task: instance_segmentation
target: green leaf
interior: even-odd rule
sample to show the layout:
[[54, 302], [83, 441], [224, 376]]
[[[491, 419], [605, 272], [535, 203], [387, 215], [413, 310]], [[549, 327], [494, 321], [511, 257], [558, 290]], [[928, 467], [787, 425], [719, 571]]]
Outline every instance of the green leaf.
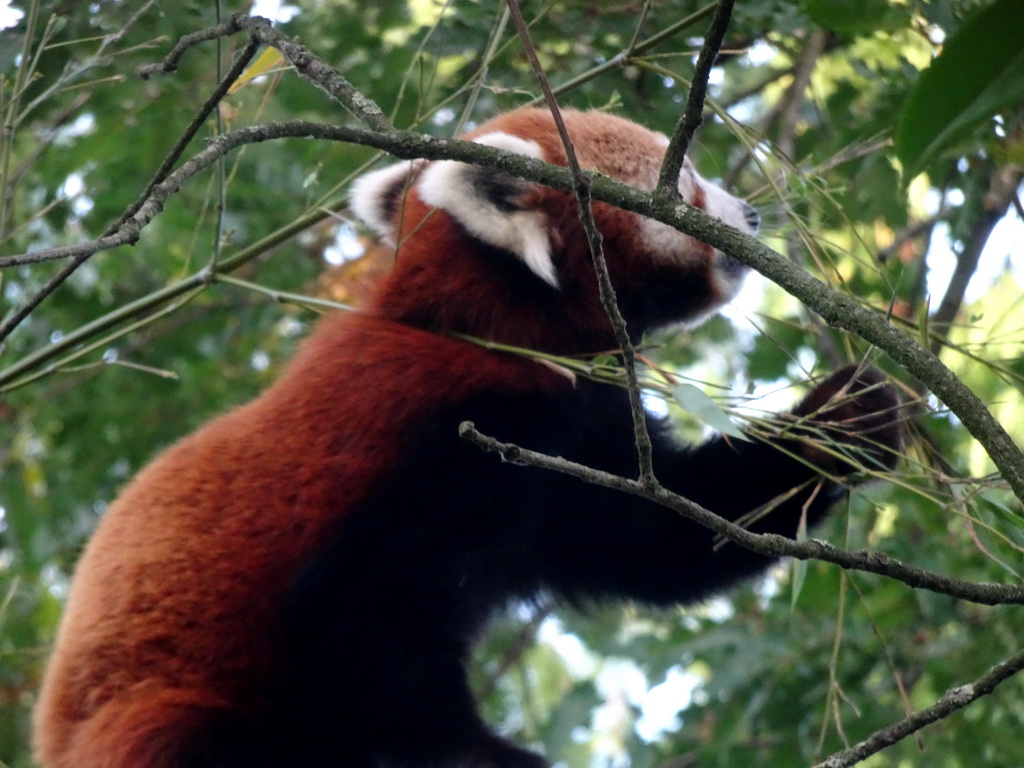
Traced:
[[740, 439], [749, 441], [750, 439], [725, 412], [717, 403], [702, 390], [692, 384], [681, 383], [674, 390], [674, 398], [677, 404], [689, 413], [723, 434]]
[[946, 42], [941, 53], [921, 75], [911, 92], [898, 122], [895, 138], [895, 150], [904, 168], [904, 181], [908, 182], [921, 171], [927, 162], [962, 138], [968, 131], [989, 119], [1002, 109], [1024, 99], [1024, 19], [1019, 0], [997, 0], [970, 17], [957, 33]]
[[804, 10], [813, 21], [824, 29], [847, 35], [858, 35], [870, 33], [884, 26], [884, 20], [891, 10], [889, 0], [804, 0], [801, 4]]

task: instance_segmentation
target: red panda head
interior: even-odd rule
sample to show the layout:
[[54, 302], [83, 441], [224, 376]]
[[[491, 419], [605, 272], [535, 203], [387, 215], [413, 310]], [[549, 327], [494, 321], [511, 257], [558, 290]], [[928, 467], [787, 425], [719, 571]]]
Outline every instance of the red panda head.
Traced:
[[[353, 187], [350, 206], [357, 215], [396, 244], [396, 265], [376, 296], [375, 313], [438, 331], [455, 331], [506, 343], [564, 353], [597, 351], [614, 347], [609, 322], [600, 304], [593, 265], [573, 193], [555, 190], [496, 171], [453, 161], [408, 161], [365, 175]], [[597, 201], [592, 207], [618, 303], [633, 337], [666, 323], [699, 323], [735, 296], [748, 269], [727, 255], [668, 226]], [[654, 189], [667, 142], [666, 136], [606, 113], [566, 110], [562, 114], [581, 166], [647, 191]], [[564, 166], [565, 151], [549, 112], [527, 108], [502, 115], [472, 131], [464, 138]], [[742, 231], [753, 232], [758, 222], [755, 209], [702, 178], [687, 160], [679, 177], [682, 199]]]

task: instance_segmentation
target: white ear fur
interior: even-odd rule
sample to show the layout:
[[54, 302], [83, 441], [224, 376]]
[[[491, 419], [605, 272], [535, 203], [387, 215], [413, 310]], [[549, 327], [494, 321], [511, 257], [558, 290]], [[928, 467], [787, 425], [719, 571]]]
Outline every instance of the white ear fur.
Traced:
[[[530, 270], [554, 287], [558, 288], [558, 279], [552, 259], [546, 217], [542, 212], [518, 207], [516, 199], [534, 187], [533, 183], [491, 170], [455, 161], [437, 161], [428, 166], [418, 183], [418, 190], [424, 202], [447, 212], [472, 235], [489, 244], [511, 252], [520, 258]], [[496, 132], [477, 137], [474, 142], [543, 160], [543, 153], [539, 144], [506, 133]]]
[[349, 206], [352, 212], [384, 238], [394, 239], [396, 228], [393, 219], [401, 200], [401, 194], [414, 183], [422, 161], [414, 160], [401, 162], [376, 171], [369, 172], [358, 178], [353, 184], [349, 193]]

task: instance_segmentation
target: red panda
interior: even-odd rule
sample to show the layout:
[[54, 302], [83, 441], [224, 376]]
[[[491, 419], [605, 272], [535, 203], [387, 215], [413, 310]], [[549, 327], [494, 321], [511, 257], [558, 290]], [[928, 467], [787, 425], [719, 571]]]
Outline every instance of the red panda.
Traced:
[[[365, 311], [326, 317], [269, 391], [175, 444], [140, 473], [107, 512], [79, 562], [34, 718], [35, 751], [41, 768], [225, 768], [432, 767], [542, 768], [547, 762], [492, 733], [478, 715], [464, 672], [468, 650], [488, 621], [503, 606], [544, 592], [579, 603], [616, 597], [658, 606], [694, 602], [766, 569], [769, 560], [737, 546], [714, 547], [711, 532], [657, 505], [543, 470], [500, 462], [458, 437], [458, 424], [471, 419], [487, 435], [615, 473], [636, 476], [636, 463], [627, 393], [614, 386], [569, 378], [547, 367], [458, 338], [456, 333], [568, 356], [614, 348], [573, 196], [490, 170], [448, 161], [414, 161], [371, 173], [353, 186], [352, 209], [396, 245], [396, 262]], [[656, 474], [664, 485], [733, 521], [767, 504], [752, 529], [793, 535], [802, 515], [813, 525], [843, 493], [850, 464], [791, 439], [781, 445], [713, 439], [698, 446], [678, 446], [661, 420], [650, 418]], [[622, 311], [634, 338], [665, 324], [699, 322], [734, 297], [747, 270], [740, 262], [669, 227], [599, 202], [592, 207]], [[841, 441], [866, 448], [880, 467], [892, 467], [900, 442], [895, 395], [876, 372], [846, 369], [823, 381], [793, 413], [820, 428], [842, 426]], [[564, 118], [582, 164], [644, 189], [652, 189], [667, 142], [664, 136], [605, 113], [566, 111]], [[499, 117], [469, 134], [472, 140], [564, 165], [564, 152], [549, 113], [525, 108]], [[678, 181], [683, 198], [738, 229], [752, 232], [758, 221], [754, 209], [702, 179], [688, 162]]]

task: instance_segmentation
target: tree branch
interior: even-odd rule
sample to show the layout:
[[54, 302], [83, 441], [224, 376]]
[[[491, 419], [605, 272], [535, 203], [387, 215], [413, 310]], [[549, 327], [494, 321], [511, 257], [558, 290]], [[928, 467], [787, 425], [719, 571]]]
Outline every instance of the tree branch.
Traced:
[[951, 688], [930, 707], [915, 713], [896, 723], [880, 730], [854, 746], [834, 754], [813, 768], [847, 768], [937, 721], [943, 719], [993, 691], [997, 686], [1024, 668], [1024, 649], [994, 666], [974, 682]]
[[154, 186], [165, 180], [187, 146], [198, 133], [202, 126], [247, 67], [254, 57], [260, 46], [258, 40], [250, 39], [237, 57], [232, 66], [203, 105], [169, 152], [146, 188], [133, 204], [128, 207], [115, 224], [111, 226], [105, 234], [109, 235], [116, 231], [121, 224], [137, 212], [145, 202]]
[[888, 577], [914, 587], [985, 605], [1024, 604], [1024, 586], [968, 582], [909, 565], [880, 553], [839, 549], [823, 541], [813, 540], [798, 541], [776, 534], [760, 534], [754, 533], [662, 487], [649, 488], [638, 482], [584, 466], [562, 458], [549, 456], [484, 435], [477, 430], [472, 422], [463, 422], [459, 428], [460, 436], [488, 452], [497, 453], [506, 462], [556, 471], [598, 485], [644, 498], [666, 507], [722, 536], [735, 544], [768, 557], [790, 557], [800, 560], [820, 560], [838, 565], [846, 569], [863, 571]]
[[[684, 203], [653, 199], [651, 195], [604, 176], [594, 176], [590, 182], [593, 198], [667, 224], [744, 262], [808, 306], [834, 327], [851, 332], [881, 349], [912, 375], [920, 379], [958, 418], [982, 445], [1019, 500], [1024, 501], [1024, 456], [1006, 432], [972, 391], [936, 357], [889, 323], [886, 317], [826, 285], [761, 242]], [[384, 129], [362, 129], [297, 122], [259, 125], [219, 137], [194, 159], [212, 149], [220, 153], [239, 145], [288, 136], [304, 136], [351, 142], [381, 149], [401, 158], [453, 159], [490, 167], [558, 189], [573, 190], [572, 174], [565, 168], [548, 166], [538, 160], [459, 140], [441, 139], [391, 129], [387, 119], [383, 120]], [[302, 74], [309, 79], [330, 68], [300, 46], [278, 42], [283, 55], [286, 50], [303, 64]], [[158, 185], [149, 201], [125, 226], [140, 217], [156, 215], [146, 206], [163, 207], [157, 193], [165, 185]], [[354, 107], [374, 103], [363, 97], [350, 100]], [[336, 73], [326, 79], [331, 83], [342, 77]], [[270, 35], [265, 20], [260, 20], [265, 34]], [[32, 358], [46, 357], [45, 350]], [[365, 121], [373, 120], [371, 109]], [[326, 92], [328, 85], [318, 84]]]
[[[653, 200], [653, 196], [609, 177], [592, 176], [591, 193], [595, 199], [660, 221], [725, 252], [753, 268], [812, 309], [834, 327], [851, 332], [878, 347], [912, 375], [920, 379], [955, 414], [986, 451], [1019, 500], [1024, 500], [1024, 456], [1005, 430], [970, 389], [935, 356], [920, 346], [914, 339], [891, 325], [885, 315], [861, 305], [857, 300], [835, 290], [756, 239], [734, 229], [691, 205]], [[149, 202], [123, 226], [148, 223], [162, 207], [164, 201], [189, 177], [227, 151], [242, 145], [287, 137], [302, 137], [355, 143], [389, 152], [399, 158], [451, 159], [492, 168], [557, 189], [572, 191], [574, 182], [567, 168], [548, 165], [538, 160], [470, 142], [437, 138], [406, 131], [395, 131], [385, 134], [365, 129], [296, 121], [256, 125], [214, 138], [207, 148], [156, 187]], [[25, 360], [0, 374], [0, 384], [10, 380], [8, 373], [15, 368], [24, 370]], [[49, 358], [44, 349], [30, 359]], [[94, 241], [79, 248], [98, 248]]]

